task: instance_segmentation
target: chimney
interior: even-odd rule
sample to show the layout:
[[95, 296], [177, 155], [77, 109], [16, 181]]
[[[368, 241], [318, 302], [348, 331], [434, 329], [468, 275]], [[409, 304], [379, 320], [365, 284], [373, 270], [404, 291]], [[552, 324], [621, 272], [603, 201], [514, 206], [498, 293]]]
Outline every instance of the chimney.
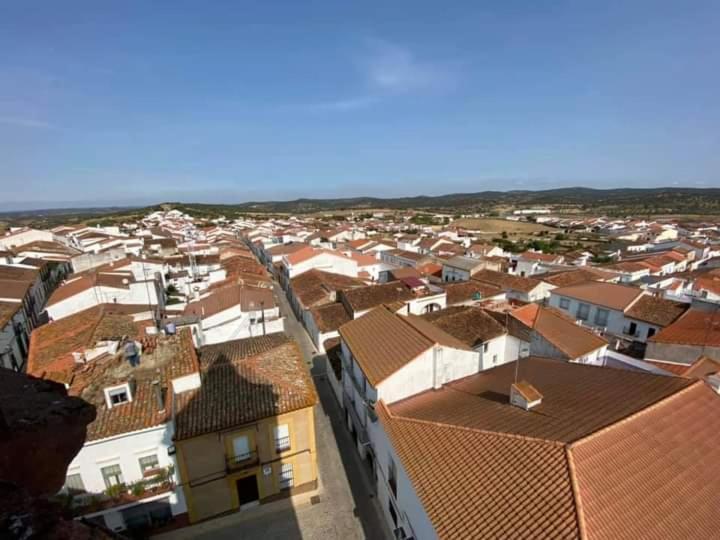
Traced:
[[162, 387], [159, 380], [155, 380], [152, 382], [153, 392], [155, 399], [158, 412], [163, 412], [165, 409], [165, 393], [168, 388]]
[[542, 394], [534, 387], [526, 381], [511, 384], [510, 399], [511, 404], [527, 411], [539, 405], [542, 401]]

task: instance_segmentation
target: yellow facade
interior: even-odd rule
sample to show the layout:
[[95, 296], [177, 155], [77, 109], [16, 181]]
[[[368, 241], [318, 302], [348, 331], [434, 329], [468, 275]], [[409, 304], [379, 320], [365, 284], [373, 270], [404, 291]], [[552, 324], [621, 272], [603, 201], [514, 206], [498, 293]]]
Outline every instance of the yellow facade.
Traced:
[[[240, 508], [240, 492], [247, 503], [256, 486], [258, 502], [314, 488], [317, 480], [316, 453], [314, 419], [314, 407], [310, 407], [220, 432], [216, 432], [176, 442], [177, 458], [190, 521], [194, 522]], [[279, 426], [286, 426], [290, 442], [289, 448], [277, 451], [274, 429]], [[234, 456], [233, 440], [241, 436], [246, 437], [249, 456]], [[281, 473], [283, 465], [292, 465], [292, 487], [281, 486]], [[254, 477], [254, 483], [248, 477]]]

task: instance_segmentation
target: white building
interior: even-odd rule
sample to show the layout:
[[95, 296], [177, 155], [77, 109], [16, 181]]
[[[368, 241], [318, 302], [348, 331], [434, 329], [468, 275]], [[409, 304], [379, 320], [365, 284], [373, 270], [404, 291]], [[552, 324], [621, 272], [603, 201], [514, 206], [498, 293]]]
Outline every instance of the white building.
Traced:
[[187, 511], [175, 462], [173, 446], [173, 401], [176, 395], [198, 387], [200, 383], [199, 366], [189, 329], [174, 335], [151, 335], [144, 331], [145, 325], [135, 323], [130, 316], [111, 312], [111, 306], [87, 310], [41, 327], [32, 333], [28, 370], [30, 374], [51, 379], [66, 385], [71, 393], [95, 405], [97, 418], [89, 425], [85, 444], [69, 466], [63, 492], [69, 496], [74, 514], [117, 531], [163, 525]]

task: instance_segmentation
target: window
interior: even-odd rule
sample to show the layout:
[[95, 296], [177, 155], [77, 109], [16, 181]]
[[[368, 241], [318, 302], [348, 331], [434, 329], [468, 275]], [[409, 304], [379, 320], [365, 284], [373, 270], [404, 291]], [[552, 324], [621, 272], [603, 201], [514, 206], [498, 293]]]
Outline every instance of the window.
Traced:
[[289, 427], [286, 423], [282, 425], [276, 426], [275, 425], [274, 430], [275, 447], [277, 452], [281, 452], [290, 449], [291, 444], [290, 442]]
[[488, 344], [487, 342], [483, 344], [483, 352], [486, 353], [488, 352], [489, 346], [489, 342]]
[[496, 354], [494, 355], [493, 356], [493, 363], [496, 364], [498, 359], [498, 355]]
[[397, 496], [397, 482], [396, 467], [393, 459], [390, 456], [388, 459], [388, 481], [391, 491], [396, 498]]
[[126, 384], [118, 387], [110, 388], [105, 389], [106, 398], [108, 407], [110, 408], [130, 401], [130, 395], [129, 388]]
[[606, 326], [608, 321], [609, 311], [605, 309], [598, 308], [595, 315], [595, 323], [599, 326]]
[[235, 462], [243, 461], [250, 458], [251, 454], [249, 444], [249, 440], [248, 436], [244, 435], [242, 436], [238, 436], [233, 439], [233, 457]]
[[581, 320], [587, 320], [589, 317], [589, 311], [590, 307], [588, 304], [580, 303], [578, 307], [577, 314], [577, 318]]
[[81, 475], [78, 473], [74, 474], [71, 474], [66, 477], [65, 485], [63, 487], [64, 490], [70, 493], [78, 493], [86, 491], [83, 483]]
[[648, 339], [655, 335], [656, 331], [656, 329], [651, 327], [652, 328], [648, 328], [647, 335], [647, 337]]
[[397, 514], [391, 500], [388, 500], [388, 509], [392, 520], [395, 527], [397, 527], [398, 523]]
[[561, 309], [568, 310], [570, 306], [570, 300], [567, 298], [561, 297], [559, 301], [559, 306]]
[[143, 475], [148, 471], [154, 470], [159, 468], [159, 464], [157, 455], [152, 455], [139, 458], [139, 463], [141, 471]]
[[113, 465], [109, 466], [103, 467], [102, 466], [101, 471], [106, 487], [110, 487], [114, 485], [122, 484], [124, 483], [121, 469], [119, 465]]
[[293, 485], [293, 467], [291, 463], [285, 463], [281, 464], [279, 476], [279, 483], [280, 489], [290, 489]]

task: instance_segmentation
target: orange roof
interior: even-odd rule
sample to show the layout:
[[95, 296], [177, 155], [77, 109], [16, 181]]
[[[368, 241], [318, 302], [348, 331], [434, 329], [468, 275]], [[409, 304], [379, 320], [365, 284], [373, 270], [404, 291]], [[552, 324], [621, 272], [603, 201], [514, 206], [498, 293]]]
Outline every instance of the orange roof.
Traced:
[[637, 288], [624, 285], [602, 282], [589, 282], [582, 284], [557, 288], [551, 291], [552, 295], [564, 296], [576, 299], [580, 301], [605, 307], [616, 310], [623, 311], [627, 308], [644, 292]]
[[720, 347], [720, 315], [714, 311], [706, 311], [692, 308], [687, 311], [674, 322], [653, 336], [648, 340], [651, 342], [697, 346], [709, 346]]
[[570, 359], [575, 359], [592, 352], [608, 344], [607, 340], [588, 329], [577, 324], [556, 309], [542, 307], [536, 304], [529, 304], [510, 312], [513, 316], [531, 328]]
[[713, 537], [720, 524], [720, 498], [713, 486], [720, 478], [720, 470], [715, 466], [713, 449], [720, 444], [720, 401], [704, 383], [652, 374], [530, 358], [520, 363], [521, 376], [543, 394], [542, 403], [528, 412], [509, 403], [509, 390], [515, 376], [515, 365], [508, 364], [387, 406], [382, 400], [376, 408], [381, 423], [439, 538], [667, 538], [676, 539]]
[[464, 350], [469, 348], [452, 336], [418, 317], [413, 316], [405, 317], [396, 314], [382, 304], [364, 315], [341, 326], [339, 332], [370, 383], [375, 386], [436, 344]]

